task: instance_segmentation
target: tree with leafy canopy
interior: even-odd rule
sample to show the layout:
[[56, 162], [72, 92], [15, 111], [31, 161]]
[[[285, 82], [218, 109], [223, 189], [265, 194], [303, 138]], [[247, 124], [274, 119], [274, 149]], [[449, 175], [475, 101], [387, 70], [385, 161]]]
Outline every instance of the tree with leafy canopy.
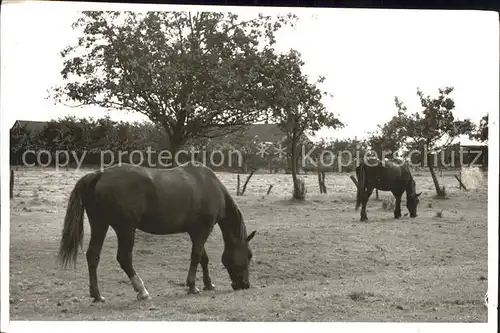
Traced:
[[334, 154], [335, 158], [333, 166], [333, 170], [340, 172], [351, 172], [355, 170], [358, 157], [361, 158], [364, 156], [366, 149], [366, 143], [362, 140], [356, 138], [345, 138], [341, 139], [337, 138], [328, 142], [327, 149], [331, 150]]
[[11, 128], [10, 133], [10, 160], [12, 164], [18, 165], [23, 164], [22, 157], [25, 152], [29, 150], [36, 151], [43, 148], [43, 142], [41, 141], [41, 137], [40, 132], [36, 131], [32, 131], [28, 130], [26, 125], [18, 125]]
[[488, 140], [488, 114], [487, 114], [481, 118], [479, 126], [476, 131], [472, 133], [469, 136], [470, 139], [474, 139], [479, 141], [482, 142], [487, 142]]
[[438, 90], [439, 94], [436, 98], [424, 94], [421, 90], [417, 88], [417, 95], [423, 108], [422, 112], [409, 113], [406, 106], [400, 101], [398, 97], [395, 97], [395, 104], [398, 109], [397, 130], [397, 137], [400, 138], [401, 142], [405, 141], [409, 149], [418, 151], [424, 154], [424, 159], [431, 174], [438, 198], [446, 195], [444, 188], [440, 187], [434, 168], [432, 157], [436, 157], [437, 153], [441, 152], [448, 148], [458, 136], [472, 133], [475, 129], [474, 124], [468, 119], [460, 120], [456, 120], [453, 114], [455, 106], [455, 102], [449, 95], [454, 91], [453, 87], [447, 87]]
[[[245, 173], [259, 168], [265, 166], [265, 159], [257, 154], [259, 146], [262, 142], [257, 136], [253, 136], [242, 130], [232, 133], [218, 139], [220, 149], [226, 152], [228, 160], [229, 162], [229, 154], [231, 157], [232, 167], [241, 167], [242, 172]], [[239, 152], [239, 156], [234, 153]], [[241, 162], [241, 166], [237, 164]], [[241, 160], [238, 160], [240, 155]]]
[[322, 101], [323, 96], [329, 96], [317, 86], [324, 81], [325, 77], [319, 77], [316, 82], [309, 82], [309, 78], [302, 70], [303, 62], [299, 53], [291, 49], [287, 54], [274, 54], [273, 59], [270, 63], [274, 70], [269, 83], [272, 87], [269, 91], [268, 100], [273, 119], [286, 135], [287, 151], [291, 161], [291, 172], [294, 186], [293, 197], [297, 199], [301, 197], [301, 188], [297, 176], [298, 146], [306, 133], [312, 134], [323, 127], [336, 129], [343, 126], [342, 122], [331, 113], [327, 111]]
[[396, 158], [398, 150], [401, 148], [400, 142], [397, 135], [398, 131], [399, 122], [400, 120], [398, 116], [394, 116], [392, 119], [382, 125], [378, 125], [378, 130], [370, 135], [367, 140], [367, 146], [376, 154], [377, 158], [382, 160], [386, 158], [392, 160]]
[[72, 26], [82, 32], [76, 45], [69, 46], [60, 53], [65, 62], [61, 74], [66, 83], [61, 86], [54, 87], [52, 96], [59, 102], [70, 102], [140, 113], [146, 115], [150, 120], [162, 126], [166, 132], [170, 151], [173, 157], [188, 139], [196, 137], [209, 137], [214, 133], [213, 128], [218, 128], [217, 135], [234, 132], [239, 126], [257, 121], [264, 116], [265, 105], [262, 101], [266, 88], [263, 83], [269, 67], [262, 65], [266, 62], [265, 55], [275, 42], [275, 34], [282, 26], [295, 24], [296, 16], [290, 14], [274, 17], [261, 15], [250, 20], [241, 20], [233, 13], [199, 12], [150, 12], [146, 13], [87, 11]]
[[[212, 163], [210, 159], [212, 154], [213, 164], [223, 164], [219, 165], [233, 170], [238, 169], [245, 173], [250, 169], [257, 169], [263, 165], [263, 159], [255, 154], [261, 141], [257, 137], [249, 135], [245, 130], [242, 129], [235, 132], [224, 135], [211, 138], [196, 138], [187, 142], [194, 150], [194, 155], [197, 161], [208, 163]], [[219, 154], [215, 154], [216, 150], [224, 155], [219, 157], [224, 159], [223, 161], [217, 160]]]

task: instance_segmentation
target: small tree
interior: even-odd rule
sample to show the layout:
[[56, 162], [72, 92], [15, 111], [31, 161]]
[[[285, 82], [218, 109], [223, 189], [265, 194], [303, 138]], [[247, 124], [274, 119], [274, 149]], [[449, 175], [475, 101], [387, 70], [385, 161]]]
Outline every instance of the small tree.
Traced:
[[367, 141], [367, 145], [372, 151], [376, 153], [378, 158], [382, 159], [386, 158], [390, 160], [394, 159], [395, 155], [401, 147], [400, 142], [397, 135], [398, 131], [399, 120], [398, 117], [394, 117], [389, 121], [382, 125], [378, 125], [378, 131], [371, 134]]
[[487, 114], [481, 118], [479, 126], [477, 130], [469, 135], [469, 138], [477, 140], [481, 142], [487, 142], [488, 140], [488, 114]]
[[294, 188], [293, 197], [297, 199], [304, 198], [301, 194], [301, 185], [297, 177], [297, 167], [298, 145], [304, 137], [306, 133], [313, 133], [323, 127], [338, 128], [344, 125], [334, 115], [328, 112], [322, 102], [322, 97], [328, 94], [321, 91], [317, 85], [324, 81], [325, 77], [321, 77], [314, 83], [310, 83], [307, 76], [302, 71], [302, 67], [304, 63], [301, 59], [300, 54], [292, 49], [289, 53], [276, 56], [271, 63], [275, 70], [276, 74], [271, 82], [272, 89], [270, 90], [272, 94], [269, 105], [272, 112], [272, 117], [278, 124], [285, 134], [288, 145], [287, 150], [291, 161], [291, 170]]
[[453, 87], [447, 87], [439, 90], [439, 95], [434, 98], [427, 96], [419, 89], [417, 89], [417, 95], [423, 108], [422, 113], [408, 113], [407, 109], [399, 99], [395, 96], [395, 103], [398, 110], [398, 117], [396, 122], [398, 123], [397, 135], [401, 140], [405, 140], [409, 148], [413, 150], [418, 150], [424, 154], [424, 160], [428, 167], [434, 183], [437, 196], [444, 197], [446, 193], [440, 186], [434, 170], [434, 166], [431, 160], [435, 154], [449, 147], [459, 135], [472, 133], [475, 128], [474, 124], [468, 119], [462, 120], [456, 120], [453, 114], [453, 110], [456, 106], [453, 100], [449, 95], [453, 92]]
[[23, 161], [22, 162], [22, 157], [25, 152], [29, 150], [35, 151], [44, 148], [41, 138], [40, 132], [36, 131], [30, 131], [26, 128], [26, 124], [22, 126], [16, 126], [11, 129], [10, 134], [10, 161], [16, 165], [20, 165]]
[[93, 132], [95, 132], [95, 123], [86, 119], [78, 119], [73, 116], [67, 116], [52, 121], [53, 127], [50, 135], [58, 133], [56, 138], [57, 144], [57, 148], [69, 151], [73, 151], [80, 154], [91, 149], [92, 144], [99, 143], [99, 140], [105, 139], [108, 132], [99, 133], [102, 135], [92, 137]]
[[343, 139], [337, 139], [333, 140], [330, 144], [335, 154], [336, 158], [336, 170], [339, 172], [351, 172], [355, 170], [356, 166], [356, 160], [363, 157], [366, 151], [366, 143], [356, 138], [347, 138]]

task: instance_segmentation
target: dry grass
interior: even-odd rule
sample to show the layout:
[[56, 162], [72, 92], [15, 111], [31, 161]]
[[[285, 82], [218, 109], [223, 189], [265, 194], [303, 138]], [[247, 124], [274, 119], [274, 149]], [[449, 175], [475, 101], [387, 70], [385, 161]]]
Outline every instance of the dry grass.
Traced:
[[[108, 301], [104, 304], [92, 304], [88, 295], [88, 274], [84, 255], [80, 254], [76, 270], [63, 271], [57, 268], [56, 258], [67, 198], [76, 181], [85, 171], [45, 171], [33, 169], [18, 171], [11, 214], [10, 286], [11, 320], [205, 320], [228, 321], [404, 321], [487, 322], [487, 311], [482, 302], [487, 289], [487, 193], [485, 180], [476, 191], [459, 191], [452, 175], [444, 175], [440, 181], [448, 190], [449, 200], [435, 200], [433, 185], [429, 175], [416, 176], [417, 190], [422, 192], [418, 218], [394, 220], [392, 212], [383, 210], [373, 195], [368, 205], [369, 223], [359, 222], [359, 212], [355, 212], [355, 186], [346, 174], [326, 174], [327, 195], [320, 195], [315, 174], [303, 175], [308, 191], [307, 201], [291, 202], [291, 176], [255, 174], [248, 186], [245, 196], [235, 197], [245, 216], [247, 229], [259, 231], [252, 242], [254, 254], [251, 270], [252, 289], [236, 292], [231, 291], [229, 278], [220, 261], [223, 245], [220, 230], [216, 228], [207, 243], [212, 279], [218, 290], [189, 296], [184, 287], [189, 261], [190, 241], [187, 235], [154, 236], [138, 233], [134, 254], [135, 268], [141, 275], [153, 297], [150, 302], [142, 303], [135, 300], [135, 293], [116, 260], [116, 235], [110, 230], [105, 243], [98, 272], [101, 291]], [[220, 173], [221, 179], [234, 194], [236, 187], [236, 175]], [[389, 200], [391, 193], [380, 192], [380, 200]], [[89, 228], [85, 221], [85, 247], [88, 242]], [[263, 198], [270, 184], [274, 185], [272, 194]], [[441, 218], [435, 218], [436, 211], [445, 211]], [[202, 284], [200, 268], [197, 283]]]

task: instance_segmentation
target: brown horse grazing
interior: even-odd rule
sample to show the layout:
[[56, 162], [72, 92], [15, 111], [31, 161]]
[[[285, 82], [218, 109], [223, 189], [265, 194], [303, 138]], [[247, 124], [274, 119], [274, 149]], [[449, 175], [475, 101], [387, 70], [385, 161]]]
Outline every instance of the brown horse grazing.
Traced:
[[152, 234], [162, 235], [180, 233], [188, 233], [192, 241], [191, 260], [186, 283], [189, 293], [196, 294], [200, 291], [195, 285], [197, 267], [200, 262], [203, 272], [204, 291], [214, 289], [208, 270], [208, 258], [204, 245], [215, 224], [218, 224], [222, 232], [224, 243], [222, 262], [229, 274], [234, 290], [250, 288], [248, 269], [252, 255], [248, 242], [255, 236], [255, 230], [248, 236], [241, 212], [224, 186], [214, 173], [207, 167], [191, 163], [171, 169], [153, 169], [134, 166], [127, 164], [115, 165], [101, 171], [96, 171], [82, 177], [76, 184], [70, 196], [65, 218], [59, 252], [59, 259], [66, 268], [70, 262], [75, 266], [79, 246], [82, 246], [84, 209], [86, 211], [91, 229], [90, 241], [86, 255], [89, 272], [90, 296], [97, 302], [104, 300], [99, 291], [96, 273], [104, 240], [109, 227], [113, 228], [118, 238], [117, 260], [130, 280], [139, 300], [151, 299], [149, 293], [133, 266], [132, 257], [136, 229]]
[[411, 218], [417, 217], [417, 208], [421, 192], [417, 194], [415, 189], [416, 185], [410, 171], [407, 163], [400, 164], [390, 161], [383, 161], [371, 159], [365, 163], [362, 161], [356, 169], [356, 173], [358, 178], [358, 184], [356, 205], [355, 210], [358, 210], [360, 205], [362, 205], [360, 222], [368, 220], [366, 213], [366, 205], [370, 196], [375, 188], [381, 191], [391, 191], [396, 200], [395, 204], [394, 217], [397, 219], [401, 217], [401, 197], [406, 190], [407, 202], [407, 206]]

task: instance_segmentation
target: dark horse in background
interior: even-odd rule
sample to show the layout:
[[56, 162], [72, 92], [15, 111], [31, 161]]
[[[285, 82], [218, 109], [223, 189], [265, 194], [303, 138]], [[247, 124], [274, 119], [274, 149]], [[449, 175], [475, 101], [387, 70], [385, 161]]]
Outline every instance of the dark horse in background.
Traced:
[[82, 244], [84, 211], [86, 211], [91, 230], [90, 240], [86, 254], [89, 273], [89, 285], [90, 295], [96, 302], [105, 301], [100, 293], [96, 273], [104, 240], [109, 227], [113, 228], [116, 233], [118, 241], [117, 260], [130, 280], [139, 300], [151, 299], [142, 279], [133, 268], [132, 257], [136, 229], [152, 234], [161, 235], [183, 233], [188, 233], [192, 241], [191, 258], [186, 284], [189, 289], [188, 293], [196, 294], [200, 291], [195, 285], [197, 267], [200, 262], [203, 272], [204, 291], [214, 289], [208, 270], [209, 259], [204, 246], [215, 224], [218, 224], [222, 232], [224, 243], [222, 262], [229, 274], [234, 290], [250, 288], [248, 268], [252, 255], [248, 242], [255, 236], [255, 230], [248, 236], [241, 212], [224, 186], [214, 173], [207, 167], [191, 163], [171, 169], [153, 169], [123, 164], [117, 165], [85, 175], [76, 184], [71, 193], [64, 222], [58, 258], [65, 267], [70, 263], [76, 264], [78, 248]]
[[406, 191], [407, 207], [412, 218], [417, 217], [417, 208], [421, 192], [417, 194], [415, 182], [411, 174], [408, 164], [405, 162], [398, 163], [387, 160], [383, 161], [375, 159], [365, 161], [361, 161], [359, 166], [356, 168], [356, 172], [358, 180], [358, 184], [356, 206], [356, 212], [362, 205], [361, 212], [361, 216], [360, 221], [367, 221], [366, 205], [370, 196], [375, 188], [381, 191], [391, 191], [396, 200], [395, 204], [394, 217], [397, 219], [401, 217], [401, 197]]

